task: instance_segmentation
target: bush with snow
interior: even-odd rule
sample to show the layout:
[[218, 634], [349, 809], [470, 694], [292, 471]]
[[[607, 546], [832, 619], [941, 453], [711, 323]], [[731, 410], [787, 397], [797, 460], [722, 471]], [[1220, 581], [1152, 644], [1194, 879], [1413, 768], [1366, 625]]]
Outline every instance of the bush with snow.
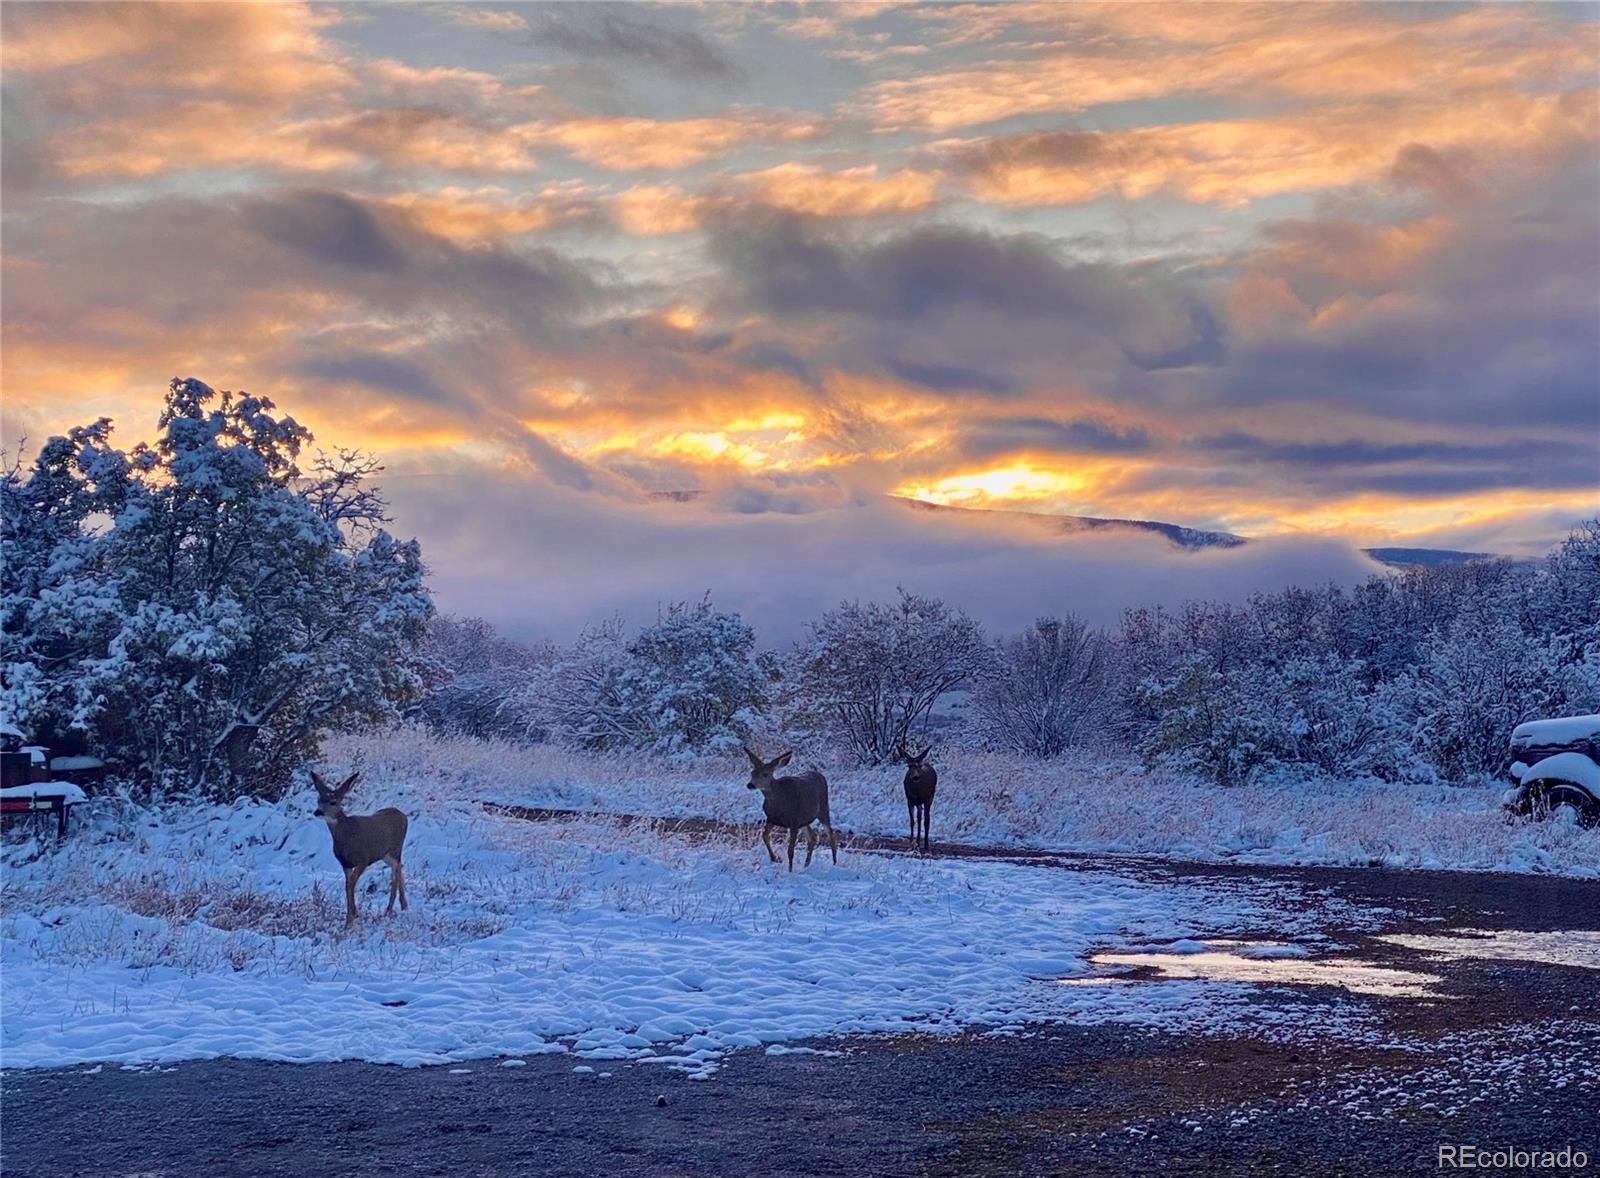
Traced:
[[920, 724], [925, 726], [935, 705], [947, 694], [974, 684], [988, 664], [989, 650], [981, 626], [964, 612], [937, 599], [902, 591], [895, 603], [844, 602], [811, 625], [811, 632], [794, 653], [790, 688], [797, 722], [829, 733], [842, 742], [859, 764], [872, 765], [894, 760]]
[[47, 742], [76, 733], [130, 780], [162, 790], [273, 794], [316, 752], [321, 738], [335, 727], [379, 723], [419, 695], [422, 681], [415, 649], [432, 609], [417, 544], [397, 541], [384, 530], [384, 505], [369, 484], [378, 466], [351, 453], [318, 460], [308, 475], [296, 464], [311, 434], [264, 398], [216, 392], [196, 379], [171, 382], [154, 441], [124, 453], [112, 447], [109, 419], [48, 440], [28, 474], [12, 468], [0, 480], [6, 584], [0, 606], [7, 641], [0, 673], [0, 703], [16, 722]]
[[981, 740], [989, 746], [1040, 757], [1057, 757], [1070, 748], [1100, 739], [1099, 726], [1109, 707], [1107, 640], [1078, 617], [1042, 617], [1027, 631], [997, 640], [994, 658], [981, 677], [973, 698], [973, 710]]
[[670, 755], [698, 751], [736, 748], [763, 709], [772, 670], [755, 652], [755, 633], [736, 612], [718, 612], [708, 597], [696, 602], [673, 603], [629, 642], [619, 619], [588, 629], [571, 648], [558, 652], [513, 698], [511, 705], [521, 710], [536, 733], [595, 750], [630, 749]]
[[[416, 716], [440, 733], [490, 738], [515, 738], [529, 735], [530, 720], [518, 700], [530, 680], [549, 667], [556, 655], [552, 645], [535, 647], [503, 637], [484, 618], [437, 615], [430, 620], [421, 648], [430, 680], [427, 694], [415, 709]], [[532, 735], [543, 736], [535, 726]]]

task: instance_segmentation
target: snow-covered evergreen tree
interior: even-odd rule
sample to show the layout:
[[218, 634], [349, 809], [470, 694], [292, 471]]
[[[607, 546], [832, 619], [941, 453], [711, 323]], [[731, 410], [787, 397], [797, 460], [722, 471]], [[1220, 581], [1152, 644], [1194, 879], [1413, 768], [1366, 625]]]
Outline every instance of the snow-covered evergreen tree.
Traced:
[[303, 475], [297, 464], [310, 433], [264, 398], [216, 392], [196, 379], [171, 382], [154, 442], [124, 454], [111, 447], [108, 420], [48, 441], [28, 474], [14, 468], [4, 476], [4, 665], [0, 672], [4, 706], [14, 719], [47, 740], [76, 730], [124, 775], [150, 788], [268, 795], [284, 788], [294, 770], [315, 755], [321, 737], [338, 726], [380, 720], [416, 697], [422, 684], [415, 650], [432, 609], [417, 544], [397, 541], [384, 530], [383, 504], [369, 484], [377, 466], [347, 452]]

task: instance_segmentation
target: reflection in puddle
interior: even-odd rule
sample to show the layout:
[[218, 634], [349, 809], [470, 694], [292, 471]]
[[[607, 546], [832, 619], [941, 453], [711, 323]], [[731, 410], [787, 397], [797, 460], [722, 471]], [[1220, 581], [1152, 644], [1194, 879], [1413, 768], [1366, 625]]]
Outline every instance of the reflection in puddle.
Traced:
[[1378, 939], [1412, 949], [1439, 954], [1449, 959], [1480, 958], [1510, 959], [1600, 970], [1600, 931], [1525, 932], [1512, 930], [1488, 931], [1466, 929], [1450, 935], [1395, 934], [1382, 936]]
[[[1113, 952], [1093, 954], [1090, 959], [1094, 965], [1154, 968], [1162, 978], [1231, 981], [1264, 984], [1334, 986], [1354, 992], [1386, 996], [1419, 998], [1435, 996], [1432, 988], [1444, 979], [1436, 975], [1373, 965], [1350, 959], [1307, 959], [1301, 956], [1268, 956], [1274, 946], [1263, 944], [1246, 946], [1232, 943], [1240, 952], [1211, 947], [1199, 952]], [[1253, 952], [1251, 956], [1241, 955], [1246, 950]]]
[[1131, 984], [1136, 980], [1132, 978], [1106, 975], [1100, 976], [1079, 977], [1058, 979], [1059, 984], [1066, 986], [1106, 986]]

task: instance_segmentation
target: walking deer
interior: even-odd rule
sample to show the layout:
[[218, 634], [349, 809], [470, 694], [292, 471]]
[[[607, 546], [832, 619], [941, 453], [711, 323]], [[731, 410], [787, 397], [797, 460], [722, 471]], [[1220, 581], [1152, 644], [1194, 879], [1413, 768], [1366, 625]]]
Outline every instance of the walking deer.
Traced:
[[929, 826], [937, 782], [937, 771], [928, 762], [931, 746], [914, 755], [902, 744], [900, 751], [901, 758], [908, 766], [903, 782], [911, 830], [911, 842], [913, 847], [920, 845], [922, 852], [930, 851]]
[[792, 749], [769, 761], [765, 761], [744, 745], [744, 750], [753, 766], [747, 788], [761, 791], [765, 818], [761, 837], [773, 863], [779, 860], [770, 843], [770, 831], [775, 825], [788, 830], [788, 867], [792, 872], [797, 835], [802, 828], [806, 831], [808, 841], [804, 866], [809, 867], [818, 839], [813, 823], [820, 820], [826, 830], [833, 861], [837, 864], [837, 845], [831, 823], [827, 781], [821, 772], [811, 769], [799, 775], [777, 777], [774, 772], [791, 762]]
[[311, 777], [317, 793], [316, 816], [325, 819], [332, 836], [334, 852], [344, 872], [348, 927], [356, 921], [355, 890], [359, 879], [368, 867], [381, 860], [392, 868], [387, 913], [392, 914], [397, 896], [402, 910], [408, 909], [401, 856], [408, 825], [407, 816], [396, 808], [383, 808], [370, 815], [349, 815], [344, 812], [344, 800], [359, 779], [360, 773], [353, 773], [338, 786], [330, 788], [318, 773], [312, 772]]

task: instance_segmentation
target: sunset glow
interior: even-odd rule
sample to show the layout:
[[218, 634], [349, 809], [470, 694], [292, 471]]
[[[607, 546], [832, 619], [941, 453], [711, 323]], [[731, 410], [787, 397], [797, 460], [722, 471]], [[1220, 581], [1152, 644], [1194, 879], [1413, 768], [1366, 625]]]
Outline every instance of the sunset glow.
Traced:
[[1578, 5], [1016, 5], [5, 5], [4, 435], [10, 451], [105, 414], [131, 445], [173, 374], [270, 395], [327, 442], [381, 452], [399, 486], [442, 470], [515, 480], [523, 503], [553, 486], [588, 496], [595, 512], [693, 490], [708, 511], [808, 513], [899, 495], [952, 505], [1147, 518], [1248, 533], [1539, 551], [1600, 503], [1600, 356], [1596, 204], [1600, 52], [1594, 9]]

